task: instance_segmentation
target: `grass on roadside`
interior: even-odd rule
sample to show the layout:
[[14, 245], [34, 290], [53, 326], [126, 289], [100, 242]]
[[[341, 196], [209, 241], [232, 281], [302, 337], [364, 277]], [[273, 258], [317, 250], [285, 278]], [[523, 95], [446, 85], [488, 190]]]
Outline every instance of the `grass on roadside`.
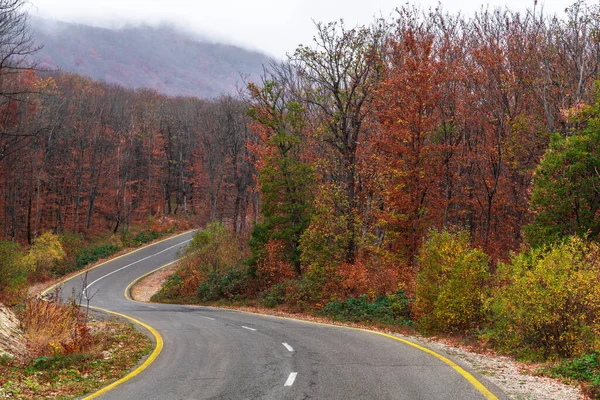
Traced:
[[555, 365], [549, 367], [545, 367], [540, 370], [540, 373], [553, 377], [560, 377], [569, 381], [576, 381], [582, 384], [584, 390], [589, 397], [596, 399], [600, 399], [600, 351], [589, 353], [577, 358], [562, 361]]
[[0, 398], [31, 399], [57, 398], [66, 399], [81, 396], [123, 376], [153, 349], [151, 341], [129, 323], [114, 319], [87, 321], [84, 312], [73, 302], [60, 302], [57, 297], [47, 301], [36, 299], [29, 299], [20, 315], [30, 351], [28, 358], [20, 360], [6, 356], [0, 357]]

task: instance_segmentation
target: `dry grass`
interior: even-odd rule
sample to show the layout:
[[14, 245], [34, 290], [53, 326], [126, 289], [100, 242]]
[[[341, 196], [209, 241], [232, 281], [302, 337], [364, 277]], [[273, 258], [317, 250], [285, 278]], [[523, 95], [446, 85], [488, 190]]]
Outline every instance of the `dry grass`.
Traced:
[[29, 350], [29, 356], [23, 359], [0, 357], [0, 398], [28, 399], [33, 398], [73, 398], [92, 392], [101, 386], [122, 376], [135, 365], [152, 349], [151, 341], [130, 324], [115, 320], [89, 321], [85, 311], [74, 300], [62, 301], [59, 292], [55, 292], [49, 299], [30, 298], [25, 302], [24, 307], [19, 315]]
[[26, 301], [24, 310], [20, 318], [32, 357], [37, 357], [61, 354], [70, 354], [82, 352], [88, 350], [93, 344], [92, 336], [86, 320], [86, 316], [74, 301], [64, 302], [59, 299], [59, 293], [55, 293], [49, 299], [31, 298]]
[[89, 351], [77, 353], [46, 356], [20, 361], [8, 358], [0, 358], [0, 398], [29, 399], [64, 399], [79, 398], [84, 394], [93, 392], [102, 386], [120, 378], [138, 363], [140, 359], [151, 351], [152, 347], [150, 340], [130, 324], [116, 320], [93, 320], [88, 323], [91, 329], [94, 344]]

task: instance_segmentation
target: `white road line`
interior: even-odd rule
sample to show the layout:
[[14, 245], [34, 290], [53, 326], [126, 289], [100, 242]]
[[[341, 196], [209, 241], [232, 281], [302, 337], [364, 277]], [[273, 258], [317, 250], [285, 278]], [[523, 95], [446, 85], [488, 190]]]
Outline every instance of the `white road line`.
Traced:
[[160, 254], [186, 243], [191, 242], [191, 239], [177, 244], [156, 253], [136, 261], [118, 269], [107, 274], [95, 280], [87, 285], [83, 290], [83, 295], [87, 300], [87, 289], [95, 283], [109, 276], [127, 268], [141, 262]]
[[148, 305], [147, 307], [154, 309], [157, 309], [157, 307], [155, 306]]
[[215, 320], [215, 318], [204, 316], [199, 316], [202, 318], [210, 320]]
[[297, 372], [291, 372], [284, 385], [285, 386], [292, 386], [296, 378], [297, 374]]
[[284, 347], [286, 347], [287, 350], [291, 352], [292, 352], [295, 350], [287, 343], [284, 342], [282, 343]]
[[245, 326], [241, 326], [242, 328], [252, 331], [256, 331], [256, 329], [249, 327]]

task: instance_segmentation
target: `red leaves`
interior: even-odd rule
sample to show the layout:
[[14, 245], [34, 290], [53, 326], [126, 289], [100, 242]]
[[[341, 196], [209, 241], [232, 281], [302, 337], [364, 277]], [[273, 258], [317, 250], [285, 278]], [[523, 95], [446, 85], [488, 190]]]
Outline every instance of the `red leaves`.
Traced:
[[278, 283], [282, 282], [295, 276], [294, 268], [288, 260], [290, 255], [286, 254], [287, 249], [285, 243], [279, 240], [271, 239], [265, 244], [264, 251], [264, 258], [258, 261], [256, 269], [260, 284], [263, 285], [263, 288], [268, 288]]
[[[32, 89], [43, 92], [45, 96], [31, 95], [31, 104], [15, 102], [0, 103], [0, 125], [4, 123], [0, 138], [0, 203], [4, 212], [3, 237], [22, 241], [31, 240], [41, 231], [49, 229], [61, 233], [66, 231], [87, 234], [110, 229], [115, 232], [135, 224], [145, 223], [149, 215], [160, 221], [173, 214], [188, 216], [193, 214], [207, 220], [210, 212], [215, 217], [230, 218], [237, 229], [248, 229], [245, 215], [254, 202], [248, 201], [247, 187], [251, 185], [249, 161], [245, 157], [245, 105], [241, 101], [227, 98], [211, 103], [196, 99], [167, 98], [152, 91], [141, 90], [136, 92], [97, 82], [74, 75], [58, 75], [51, 79], [39, 80], [29, 73], [11, 75], [15, 80], [28, 82]], [[5, 137], [15, 143], [13, 156], [2, 154]], [[17, 146], [16, 136], [2, 136], [13, 127], [22, 139]], [[234, 206], [230, 198], [239, 199]]]
[[443, 67], [438, 49], [433, 48], [433, 35], [421, 29], [411, 29], [407, 28], [388, 44], [390, 55], [376, 101], [381, 133], [375, 137], [375, 146], [379, 151], [373, 160], [378, 163], [380, 174], [386, 182], [379, 191], [386, 205], [379, 216], [389, 230], [398, 233], [389, 245], [393, 250], [405, 253], [410, 261], [426, 228], [442, 213], [439, 208], [445, 206], [437, 189], [441, 180], [443, 143], [436, 136], [437, 132], [446, 122], [441, 112], [442, 90], [451, 78], [442, 72]]

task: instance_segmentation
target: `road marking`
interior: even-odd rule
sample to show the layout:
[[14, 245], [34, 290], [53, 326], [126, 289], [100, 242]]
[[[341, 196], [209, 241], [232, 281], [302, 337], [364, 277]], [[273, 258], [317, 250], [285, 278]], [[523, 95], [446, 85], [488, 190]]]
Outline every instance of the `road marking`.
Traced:
[[256, 329], [249, 327], [245, 326], [241, 326], [242, 328], [252, 331], [256, 331]]
[[149, 308], [153, 309], [157, 309], [157, 307], [155, 306], [148, 305]]
[[[495, 395], [480, 382], [471, 374], [449, 359], [429, 349], [412, 342], [409, 340], [372, 330], [365, 329], [346, 326], [297, 319], [288, 317], [284, 317], [239, 310], [233, 310], [237, 312], [247, 314], [257, 315], [269, 318], [283, 319], [298, 322], [346, 329], [367, 332], [383, 336], [403, 343], [410, 346], [418, 349], [438, 359], [451, 367], [474, 387], [484, 396], [486, 400], [499, 400], [497, 396]], [[219, 309], [217, 306], [213, 308]], [[232, 309], [226, 309], [230, 311]]]
[[124, 295], [125, 298], [130, 301], [148, 304], [148, 302], [142, 301], [138, 301], [131, 298], [131, 290], [134, 285], [146, 277], [160, 270], [168, 267], [178, 262], [181, 259], [177, 259], [173, 261], [163, 265], [138, 277], [128, 284], [129, 285], [125, 288]]
[[284, 342], [282, 343], [284, 347], [286, 347], [287, 350], [291, 352], [292, 352], [295, 350], [287, 343]]
[[145, 328], [154, 336], [156, 344], [154, 350], [146, 360], [138, 367], [122, 378], [82, 399], [83, 400], [87, 400], [95, 398], [107, 392], [117, 386], [127, 381], [136, 376], [148, 367], [158, 356], [162, 350], [164, 343], [160, 334], [152, 327], [134, 318], [127, 315], [104, 309], [92, 306], [89, 308], [102, 311], [125, 318]]
[[472, 375], [468, 372], [449, 359], [425, 347], [419, 345], [408, 340], [384, 333], [360, 328], [353, 328], [364, 331], [377, 334], [403, 343], [418, 349], [428, 354], [429, 354], [450, 366], [473, 386], [488, 400], [497, 400], [499, 399]]
[[[122, 384], [136, 376], [153, 363], [162, 350], [164, 343], [160, 334], [151, 326], [129, 316], [92, 306], [90, 308], [103, 311], [123, 317], [146, 328], [155, 338], [155, 346], [153, 351], [147, 359], [139, 366], [130, 372], [125, 376], [109, 385], [104, 387], [82, 399], [87, 400], [95, 398]], [[99, 267], [116, 260], [140, 251], [144, 249], [155, 245], [193, 232], [193, 229], [182, 233], [139, 248], [130, 252], [118, 256], [89, 268], [80, 271], [74, 275], [64, 279], [52, 285], [41, 292], [39, 296], [42, 297], [59, 286], [88, 272]]]
[[200, 317], [205, 319], [212, 320], [213, 320], [214, 322], [215, 318], [204, 316], [200, 316]]
[[180, 246], [191, 241], [191, 239], [177, 244], [162, 250], [156, 253], [143, 258], [129, 264], [111, 272], [93, 281], [87, 285], [83, 290], [83, 294], [86, 299], [88, 299], [87, 294], [87, 290], [94, 284], [105, 278], [123, 270], [129, 267], [139, 263], [153, 257], [163, 253], [167, 251]]
[[292, 386], [296, 378], [297, 374], [297, 372], [292, 372], [288, 377], [284, 385], [285, 386]]
[[148, 302], [142, 301], [138, 301], [131, 298], [131, 290], [134, 285], [146, 277], [160, 270], [168, 267], [178, 262], [181, 259], [177, 259], [173, 261], [163, 265], [153, 270], [148, 272], [145, 274], [140, 276], [129, 283], [124, 292], [124, 296], [127, 300], [141, 303], [148, 304]]
[[106, 264], [129, 255], [133, 254], [140, 251], [163, 242], [168, 241], [181, 236], [191, 233], [196, 230], [190, 230], [180, 234], [166, 238], [161, 240], [144, 246], [116, 257], [110, 259], [94, 266], [89, 268], [85, 268], [74, 275], [66, 278], [50, 286], [41, 292], [38, 296], [42, 297], [46, 295], [51, 291], [70, 280], [71, 280], [90, 271], [100, 267]]

